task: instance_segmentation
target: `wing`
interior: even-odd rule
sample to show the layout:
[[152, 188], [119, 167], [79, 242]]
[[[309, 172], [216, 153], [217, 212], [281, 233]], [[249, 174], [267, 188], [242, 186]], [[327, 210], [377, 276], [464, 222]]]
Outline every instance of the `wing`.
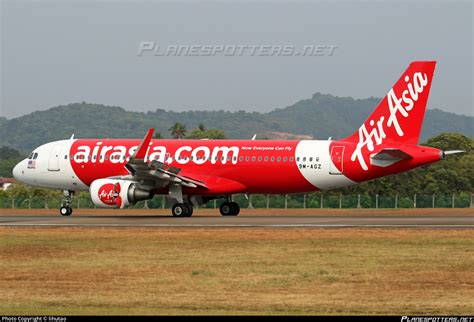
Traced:
[[199, 187], [203, 188], [207, 188], [205, 182], [191, 178], [186, 176], [180, 175], [181, 169], [177, 168], [155, 160], [148, 163], [145, 160], [146, 153], [151, 141], [155, 129], [149, 129], [143, 140], [125, 166], [132, 176], [134, 180], [140, 180], [146, 182], [154, 187], [163, 187], [171, 183], [177, 183], [183, 186], [191, 188], [195, 188]]

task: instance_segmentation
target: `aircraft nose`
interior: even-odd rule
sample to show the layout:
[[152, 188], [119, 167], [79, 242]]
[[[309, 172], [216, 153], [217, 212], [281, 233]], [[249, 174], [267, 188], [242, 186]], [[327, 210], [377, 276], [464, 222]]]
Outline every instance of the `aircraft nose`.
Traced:
[[22, 172], [22, 162], [21, 162], [17, 164], [16, 165], [13, 169], [12, 171], [13, 177], [19, 180]]

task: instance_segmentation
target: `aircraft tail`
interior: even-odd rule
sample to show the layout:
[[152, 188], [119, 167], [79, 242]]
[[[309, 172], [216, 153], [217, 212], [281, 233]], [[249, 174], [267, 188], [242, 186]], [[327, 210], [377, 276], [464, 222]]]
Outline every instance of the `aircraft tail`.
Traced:
[[379, 145], [384, 141], [412, 144], [418, 144], [420, 134], [436, 62], [434, 61], [417, 61], [411, 63], [407, 69], [384, 98], [382, 100], [370, 116], [353, 135], [345, 139], [346, 140], [358, 142], [365, 145], [375, 144]]

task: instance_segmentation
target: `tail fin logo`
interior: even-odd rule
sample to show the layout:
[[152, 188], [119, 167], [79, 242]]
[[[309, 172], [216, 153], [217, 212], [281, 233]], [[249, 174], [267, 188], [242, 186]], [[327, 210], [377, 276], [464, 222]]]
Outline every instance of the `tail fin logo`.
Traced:
[[393, 88], [387, 93], [387, 102], [389, 115], [386, 122], [385, 116], [381, 116], [376, 122], [372, 119], [368, 122], [371, 128], [367, 130], [366, 123], [362, 124], [358, 131], [359, 140], [356, 148], [351, 156], [351, 161], [357, 160], [364, 171], [368, 170], [363, 154], [363, 150], [365, 146], [370, 153], [374, 150], [374, 140], [376, 145], [381, 145], [386, 137], [386, 129], [393, 127], [399, 137], [404, 137], [404, 132], [400, 125], [398, 117], [400, 113], [405, 118], [409, 117], [409, 112], [414, 108], [414, 103], [418, 101], [419, 96], [427, 86], [429, 82], [427, 74], [419, 72], [414, 72], [412, 80], [407, 74], [404, 79], [406, 85], [406, 89], [404, 89], [399, 99]]

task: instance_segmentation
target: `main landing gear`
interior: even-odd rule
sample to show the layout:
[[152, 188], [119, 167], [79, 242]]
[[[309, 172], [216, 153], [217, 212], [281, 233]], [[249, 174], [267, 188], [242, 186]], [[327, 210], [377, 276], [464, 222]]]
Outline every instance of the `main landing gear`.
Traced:
[[[169, 192], [168, 199], [175, 203], [172, 207], [172, 215], [175, 217], [188, 217], [192, 216], [193, 212], [193, 205], [200, 205], [204, 204], [208, 201], [220, 197], [220, 196], [207, 197], [199, 196], [183, 196], [182, 189], [181, 185], [177, 184], [170, 184], [169, 188]], [[237, 203], [232, 201], [232, 195], [227, 195], [229, 196], [225, 196], [226, 200], [220, 207], [220, 212], [222, 216], [237, 216], [240, 211], [240, 207]]]
[[234, 202], [225, 202], [221, 204], [220, 209], [219, 209], [222, 216], [236, 216], [238, 215], [240, 211], [240, 207], [238, 203]]
[[176, 217], [191, 217], [193, 213], [193, 207], [191, 203], [176, 203], [172, 208], [172, 215]]
[[63, 196], [62, 205], [60, 209], [60, 214], [63, 216], [69, 216], [72, 214], [73, 210], [71, 206], [72, 200], [74, 193], [74, 191], [63, 190]]
[[[191, 217], [193, 213], [193, 205], [190, 203], [175, 203], [172, 208], [172, 215], [175, 217]], [[221, 204], [219, 209], [222, 216], [237, 216], [240, 212], [240, 207], [238, 203], [234, 202], [225, 202]]]

